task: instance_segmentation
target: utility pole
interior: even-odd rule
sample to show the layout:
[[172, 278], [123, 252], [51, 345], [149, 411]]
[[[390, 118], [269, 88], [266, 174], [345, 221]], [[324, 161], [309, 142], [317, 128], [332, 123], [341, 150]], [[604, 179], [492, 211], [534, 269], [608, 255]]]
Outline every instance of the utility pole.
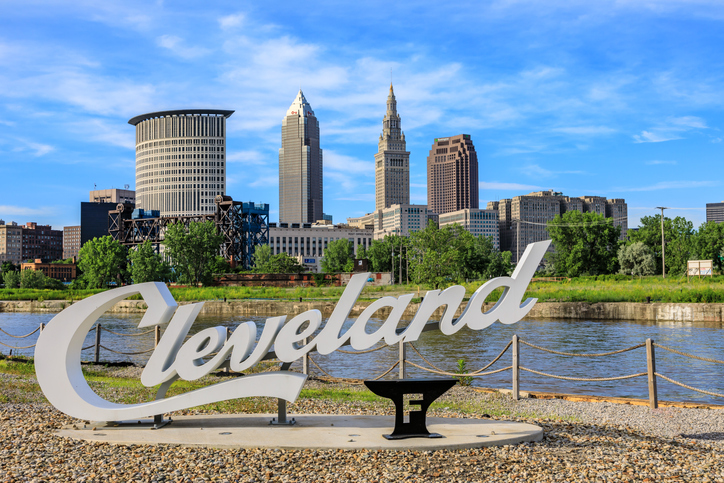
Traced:
[[394, 271], [395, 267], [394, 260], [394, 246], [391, 241], [391, 284], [394, 285]]
[[661, 222], [662, 244], [662, 278], [666, 279], [665, 278], [665, 249], [664, 226], [664, 210], [670, 208], [666, 207], [656, 207], [661, 210]]
[[403, 259], [403, 245], [401, 245], [400, 254], [400, 260], [399, 277], [400, 283], [402, 283], [403, 277], [402, 278]]

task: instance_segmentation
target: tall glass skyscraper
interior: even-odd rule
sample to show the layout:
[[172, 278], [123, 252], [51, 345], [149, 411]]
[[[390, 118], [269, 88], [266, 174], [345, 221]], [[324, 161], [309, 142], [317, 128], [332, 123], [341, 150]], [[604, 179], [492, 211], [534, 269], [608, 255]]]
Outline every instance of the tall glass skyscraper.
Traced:
[[279, 152], [279, 223], [312, 223], [323, 218], [323, 154], [320, 144], [319, 124], [311, 107], [301, 90], [289, 108], [282, 122], [282, 146]]

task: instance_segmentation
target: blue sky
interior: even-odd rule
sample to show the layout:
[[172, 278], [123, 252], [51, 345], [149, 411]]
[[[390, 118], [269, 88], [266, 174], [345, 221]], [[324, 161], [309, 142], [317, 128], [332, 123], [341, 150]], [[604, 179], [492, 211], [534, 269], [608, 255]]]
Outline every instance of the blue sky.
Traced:
[[627, 199], [631, 226], [638, 226], [639, 217], [656, 214], [655, 206], [669, 206], [668, 216], [684, 216], [697, 226], [705, 220], [705, 203], [723, 201], [724, 162], [724, 2], [701, 0], [401, 2], [257, 2], [43, 1], [25, 0], [0, 3], [0, 219], [22, 223], [33, 221], [58, 227], [79, 224], [79, 201], [87, 201], [90, 189], [135, 187], [133, 116], [153, 111], [193, 107], [236, 110], [228, 122], [228, 194], [237, 200], [270, 203], [272, 222], [278, 218], [278, 153], [282, 118], [301, 86], [319, 120], [324, 158], [324, 207], [336, 222], [374, 210], [374, 159], [391, 75], [411, 157], [411, 202], [426, 203], [426, 158], [434, 138], [464, 133], [471, 135], [479, 157], [480, 203], [551, 188], [570, 196], [597, 195]]

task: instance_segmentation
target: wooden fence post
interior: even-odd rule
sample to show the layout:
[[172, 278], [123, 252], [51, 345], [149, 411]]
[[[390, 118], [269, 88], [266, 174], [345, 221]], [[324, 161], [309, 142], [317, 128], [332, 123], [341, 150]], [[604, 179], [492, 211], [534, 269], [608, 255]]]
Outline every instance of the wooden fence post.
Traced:
[[399, 341], [399, 379], [406, 379], [406, 367], [405, 363], [406, 355], [406, 349], [404, 341]]
[[154, 331], [154, 347], [155, 349], [158, 345], [159, 344], [161, 335], [160, 330], [160, 326], [158, 325], [156, 325]]
[[101, 339], [101, 325], [99, 322], [96, 327], [95, 354], [95, 363], [98, 364], [99, 362], [100, 347]]
[[658, 408], [658, 401], [657, 388], [655, 360], [655, 349], [653, 340], [649, 338], [646, 341], [647, 362], [648, 376], [649, 405], [652, 410]]
[[519, 339], [517, 335], [513, 335], [512, 342], [512, 396], [514, 400], [519, 400]]

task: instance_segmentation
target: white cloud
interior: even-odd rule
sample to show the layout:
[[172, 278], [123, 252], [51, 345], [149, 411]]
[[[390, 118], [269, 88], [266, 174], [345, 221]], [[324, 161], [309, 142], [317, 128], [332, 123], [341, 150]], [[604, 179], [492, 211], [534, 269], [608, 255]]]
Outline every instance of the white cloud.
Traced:
[[176, 55], [185, 59], [191, 59], [203, 56], [212, 52], [208, 49], [200, 47], [194, 47], [186, 45], [184, 40], [176, 35], [161, 35], [157, 40], [159, 46], [169, 50]]
[[[35, 208], [16, 206], [10, 205], [0, 205], [0, 217], [19, 216], [25, 216], [46, 215], [51, 214], [55, 212], [55, 208], [51, 207], [47, 207]], [[8, 222], [9, 220], [5, 219], [4, 221]]]
[[247, 165], [266, 165], [267, 163], [265, 159], [269, 157], [264, 155], [260, 152], [255, 150], [238, 151], [234, 150], [231, 154], [228, 154], [226, 158], [228, 163], [241, 163]]
[[683, 189], [700, 188], [717, 186], [719, 183], [716, 181], [671, 181], [669, 182], [661, 182], [646, 186], [614, 188], [614, 191], [632, 192], [649, 191], [672, 189]]
[[55, 147], [47, 144], [39, 143], [23, 139], [18, 138], [17, 141], [22, 144], [16, 146], [13, 150], [19, 152], [31, 151], [33, 156], [40, 157], [45, 155], [55, 150]]
[[669, 123], [675, 126], [679, 126], [683, 128], [690, 129], [706, 129], [708, 128], [705, 121], [699, 117], [693, 116], [684, 116], [682, 117], [672, 117], [668, 119]]
[[324, 168], [327, 170], [341, 171], [347, 173], [352, 173], [370, 176], [374, 176], [374, 162], [368, 161], [363, 161], [351, 156], [340, 154], [332, 150], [324, 150], [323, 156]]
[[615, 129], [604, 126], [574, 126], [570, 127], [565, 127], [555, 128], [551, 131], [558, 132], [567, 134], [580, 135], [604, 135], [613, 133], [618, 131]]
[[533, 191], [546, 189], [539, 186], [532, 185], [528, 185], [516, 183], [498, 182], [489, 182], [479, 181], [479, 189], [484, 190], [502, 190], [515, 191], [528, 190]]
[[654, 143], [682, 139], [682, 137], [678, 135], [671, 133], [666, 133], [658, 132], [658, 133], [647, 131], [642, 131], [641, 135], [634, 135], [633, 137], [636, 143], [645, 143], [652, 142]]
[[219, 18], [218, 22], [222, 29], [227, 29], [237, 27], [243, 24], [246, 16], [242, 13], [238, 13]]
[[528, 164], [518, 169], [523, 173], [529, 175], [540, 177], [555, 177], [561, 174], [577, 174], [581, 175], [587, 173], [583, 171], [571, 170], [551, 170], [544, 168], [539, 165], [535, 164]]
[[676, 165], [677, 163], [676, 161], [668, 160], [652, 160], [650, 161], [646, 161], [645, 164], [648, 165]]

